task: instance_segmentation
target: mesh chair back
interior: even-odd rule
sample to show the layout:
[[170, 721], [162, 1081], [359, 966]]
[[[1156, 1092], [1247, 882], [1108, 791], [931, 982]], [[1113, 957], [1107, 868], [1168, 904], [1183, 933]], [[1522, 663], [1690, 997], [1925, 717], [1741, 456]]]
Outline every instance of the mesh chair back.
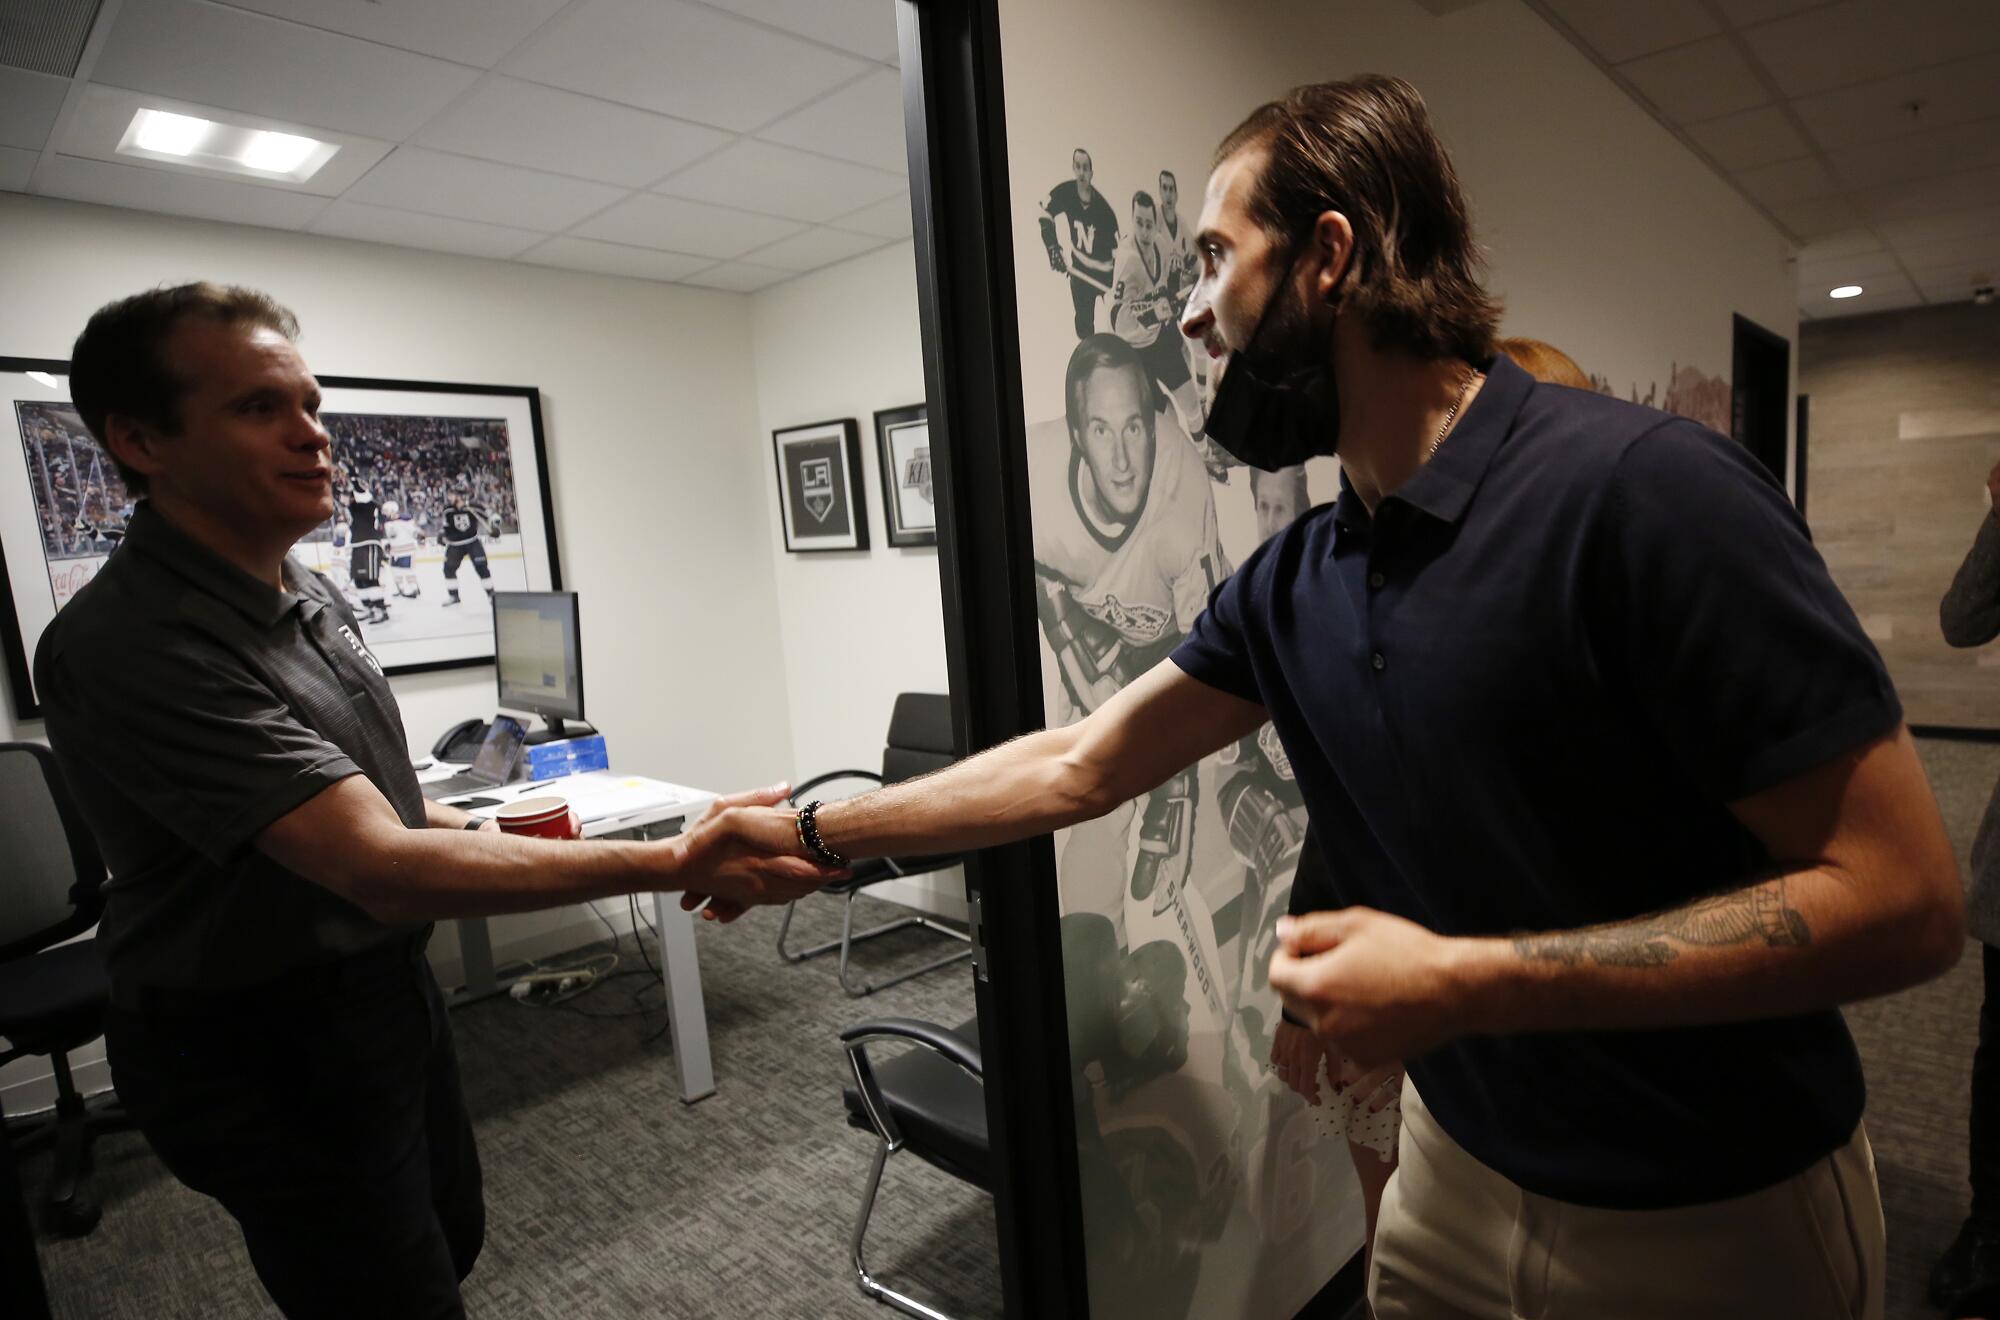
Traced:
[[22, 956], [81, 933], [95, 923], [101, 909], [102, 863], [94, 842], [74, 808], [52, 752], [38, 743], [0, 743], [0, 857], [5, 857], [5, 881], [0, 883], [0, 959]]
[[896, 698], [884, 754], [882, 775], [885, 783], [895, 783], [940, 769], [959, 758], [954, 742], [949, 697], [943, 694], [903, 693]]

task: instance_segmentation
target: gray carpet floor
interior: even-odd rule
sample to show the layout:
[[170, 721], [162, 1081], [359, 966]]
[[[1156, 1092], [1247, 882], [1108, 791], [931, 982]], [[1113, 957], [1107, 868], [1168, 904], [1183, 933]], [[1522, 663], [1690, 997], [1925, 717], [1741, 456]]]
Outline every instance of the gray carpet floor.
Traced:
[[[490, 1000], [454, 1014], [461, 1061], [486, 1170], [488, 1241], [465, 1292], [474, 1317], [881, 1317], [848, 1277], [845, 1246], [873, 1144], [843, 1123], [837, 1030], [864, 1017], [910, 1014], [952, 1024], [971, 1014], [970, 973], [953, 967], [858, 1002], [845, 999], [826, 964], [784, 968], [771, 949], [776, 914], [754, 913], [728, 930], [697, 924], [720, 1093], [690, 1109], [677, 1103], [662, 1011], [593, 1020], [582, 1014], [657, 1008], [660, 993], [635, 976], [615, 981], [574, 1002], [575, 1014]], [[1889, 1221], [1889, 1320], [1924, 1319], [1923, 1279], [1964, 1215], [1969, 1068], [1981, 989], [1976, 944], [1944, 979], [1848, 1010], [1868, 1073], [1870, 1126]], [[212, 1203], [176, 1185], [134, 1135], [100, 1143], [97, 1183], [106, 1218], [90, 1239], [42, 1244], [56, 1315], [81, 1319], [270, 1316], [231, 1221]], [[869, 1240], [876, 1273], [967, 1320], [1000, 1315], [991, 1201], [923, 1164], [893, 1159]], [[2000, 746], [1925, 740], [1920, 749], [1962, 864], [2000, 769]], [[869, 966], [915, 965], [931, 953], [936, 937], [908, 931], [879, 942], [866, 955]], [[815, 940], [835, 932], [836, 904], [809, 903], [797, 929]], [[626, 967], [638, 966], [630, 937], [621, 942]]]
[[[969, 969], [957, 965], [854, 1002], [840, 993], [830, 962], [784, 967], [773, 949], [777, 914], [763, 911], [725, 928], [696, 922], [719, 1093], [691, 1107], [679, 1103], [659, 988], [642, 977], [618, 978], [571, 1002], [575, 1012], [525, 1007], [503, 997], [457, 1009], [452, 1021], [482, 1157], [488, 1213], [487, 1243], [464, 1290], [469, 1314], [489, 1320], [582, 1320], [587, 1317], [882, 1317], [883, 1309], [861, 1297], [848, 1272], [848, 1241], [874, 1142], [846, 1125], [838, 1094], [844, 1067], [836, 1032], [867, 1017], [909, 1015], [956, 1025], [973, 1013]], [[105, 1218], [90, 1238], [40, 1244], [55, 1316], [82, 1320], [263, 1317], [276, 1314], [252, 1273], [233, 1222], [216, 1204], [179, 1186], [134, 1133], [98, 1143], [96, 1182]], [[892, 1158], [870, 1230], [870, 1267], [894, 1286], [972, 1320], [1001, 1315], [992, 1205], [985, 1195], [907, 1156]], [[865, 945], [868, 968], [913, 966], [936, 954], [941, 937], [909, 930]], [[793, 933], [811, 941], [837, 934], [837, 903], [806, 903]], [[629, 935], [620, 942], [624, 968], [640, 966]], [[37, 1159], [22, 1170], [35, 1188], [46, 1165]], [[894, 911], [885, 905], [863, 904], [863, 918]], [[639, 1008], [637, 1017], [586, 1018]]]

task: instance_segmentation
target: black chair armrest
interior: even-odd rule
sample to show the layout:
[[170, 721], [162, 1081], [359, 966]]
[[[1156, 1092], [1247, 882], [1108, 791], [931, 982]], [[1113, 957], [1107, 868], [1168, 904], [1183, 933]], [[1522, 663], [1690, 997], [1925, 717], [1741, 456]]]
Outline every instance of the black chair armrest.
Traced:
[[905, 1140], [892, 1110], [883, 1095], [865, 1047], [872, 1041], [901, 1040], [927, 1047], [983, 1084], [983, 1065], [979, 1050], [937, 1024], [910, 1018], [887, 1018], [867, 1021], [844, 1029], [839, 1035], [848, 1055], [850, 1069], [868, 1119], [892, 1152], [902, 1149]]
[[983, 1079], [983, 1062], [979, 1048], [938, 1024], [911, 1018], [886, 1018], [866, 1021], [845, 1029], [839, 1034], [843, 1044], [853, 1051], [876, 1039], [902, 1039], [926, 1046], [947, 1059], [976, 1079]]
[[879, 773], [862, 769], [844, 769], [829, 772], [814, 777], [794, 788], [788, 800], [796, 805], [815, 789], [825, 784], [848, 778], [864, 779], [880, 785], [883, 781]]

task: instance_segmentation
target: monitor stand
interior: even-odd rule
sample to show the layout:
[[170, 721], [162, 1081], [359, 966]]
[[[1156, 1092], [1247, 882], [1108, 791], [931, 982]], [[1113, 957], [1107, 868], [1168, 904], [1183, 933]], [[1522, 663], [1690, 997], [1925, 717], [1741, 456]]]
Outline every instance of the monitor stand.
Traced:
[[544, 726], [537, 729], [531, 729], [526, 738], [527, 745], [537, 745], [562, 740], [570, 736], [565, 727], [564, 721], [560, 718], [543, 716]]

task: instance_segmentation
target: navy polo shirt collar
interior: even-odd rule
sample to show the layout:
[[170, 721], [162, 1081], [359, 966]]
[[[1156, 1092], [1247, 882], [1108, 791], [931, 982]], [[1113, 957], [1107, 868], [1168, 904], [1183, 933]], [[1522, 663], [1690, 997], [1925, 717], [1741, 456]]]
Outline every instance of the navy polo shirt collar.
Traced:
[[[301, 596], [272, 588], [187, 534], [153, 509], [149, 501], [141, 500], [130, 518], [121, 552], [138, 552], [180, 576], [198, 590], [229, 605], [257, 625], [268, 628], [276, 625], [301, 603]], [[287, 582], [294, 581], [295, 569], [288, 556], [285, 565]]]
[[[1398, 500], [1442, 522], [1456, 523], [1463, 515], [1533, 387], [1535, 379], [1503, 354], [1498, 354], [1482, 368], [1487, 379], [1434, 456], [1383, 501]], [[1369, 513], [1343, 473], [1335, 520], [1342, 528], [1369, 524]]]

